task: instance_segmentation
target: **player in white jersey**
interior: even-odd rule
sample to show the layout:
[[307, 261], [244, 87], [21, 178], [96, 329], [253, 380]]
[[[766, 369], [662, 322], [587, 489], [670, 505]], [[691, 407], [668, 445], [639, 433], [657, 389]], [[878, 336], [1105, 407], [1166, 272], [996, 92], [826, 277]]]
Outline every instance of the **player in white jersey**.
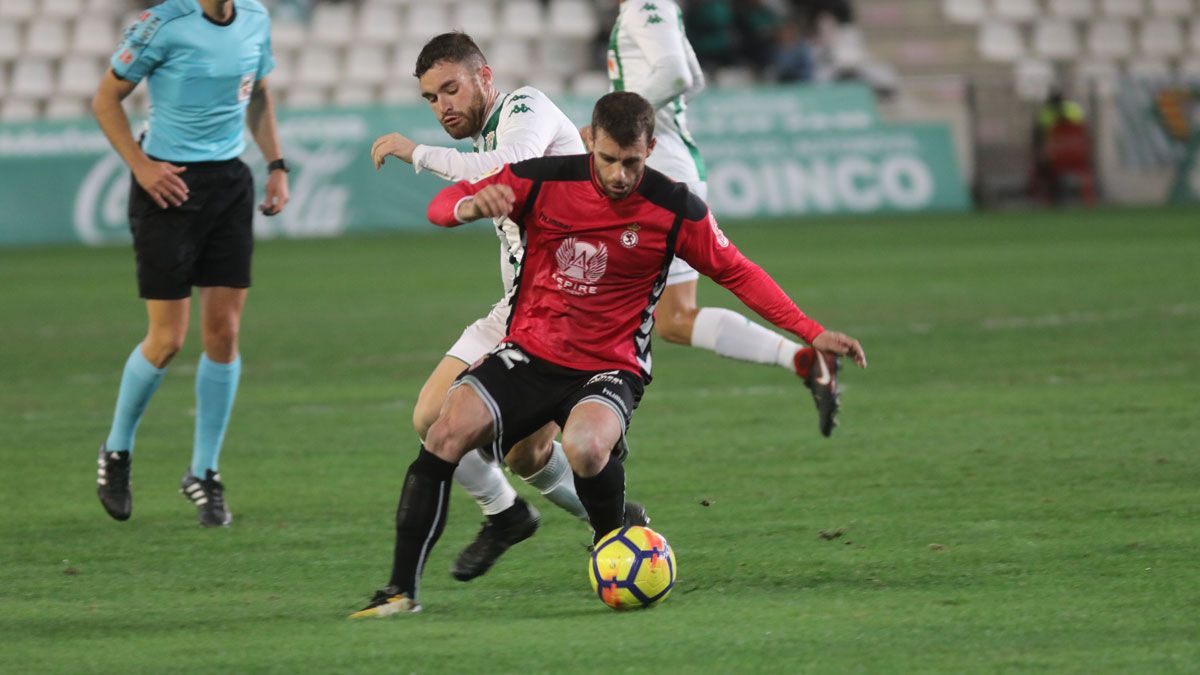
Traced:
[[[613, 91], [634, 91], [647, 99], [656, 110], [655, 147], [646, 164], [682, 183], [703, 200], [707, 200], [706, 168], [686, 125], [686, 102], [705, 88], [704, 74], [684, 31], [681, 10], [674, 0], [622, 0], [610, 37], [607, 62], [608, 72]], [[817, 352], [752, 322], [732, 310], [696, 306], [697, 272], [677, 257], [671, 264], [666, 288], [656, 311], [656, 328], [659, 336], [670, 342], [708, 349], [724, 357], [761, 364], [775, 364], [799, 375], [812, 393], [819, 415], [819, 429], [827, 437], [832, 431], [838, 406], [836, 374], [839, 365], [835, 355]]]
[[[551, 100], [534, 87], [521, 87], [508, 94], [497, 90], [483, 54], [467, 34], [455, 32], [437, 36], [427, 43], [418, 57], [415, 72], [423, 95], [446, 132], [454, 139], [472, 138], [475, 152], [463, 152], [447, 147], [419, 145], [399, 132], [379, 137], [372, 147], [372, 160], [378, 170], [390, 155], [412, 164], [416, 172], [428, 171], [451, 182], [469, 179], [506, 164], [541, 156], [585, 154], [579, 130]], [[508, 547], [532, 535], [540, 522], [538, 512], [517, 495], [497, 464], [479, 452], [471, 452], [459, 464], [454, 477], [475, 499], [487, 517], [478, 537], [458, 556], [451, 573], [464, 582], [485, 573]], [[500, 241], [500, 265], [504, 294], [486, 316], [469, 325], [437, 366], [421, 390], [414, 412], [414, 427], [422, 439], [437, 417], [451, 385], [461, 372], [492, 350], [507, 333], [509, 297], [523, 252], [519, 227], [506, 217], [493, 221]], [[507, 456], [508, 466], [552, 502], [586, 522], [587, 513], [576, 494], [572, 472], [560, 444], [554, 441], [558, 426], [551, 424], [517, 445]], [[648, 520], [640, 505], [630, 502], [625, 513], [627, 523], [644, 525]]]

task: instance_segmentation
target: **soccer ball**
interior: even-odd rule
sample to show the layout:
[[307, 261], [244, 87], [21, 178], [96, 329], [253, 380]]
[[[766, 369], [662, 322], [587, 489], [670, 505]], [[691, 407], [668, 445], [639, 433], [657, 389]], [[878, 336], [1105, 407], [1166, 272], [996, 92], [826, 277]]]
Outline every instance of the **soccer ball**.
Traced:
[[664, 537], [646, 527], [634, 526], [612, 531], [603, 537], [595, 546], [589, 561], [589, 577], [592, 588], [606, 605], [616, 610], [639, 609], [653, 607], [665, 599], [674, 585], [677, 569], [674, 553]]

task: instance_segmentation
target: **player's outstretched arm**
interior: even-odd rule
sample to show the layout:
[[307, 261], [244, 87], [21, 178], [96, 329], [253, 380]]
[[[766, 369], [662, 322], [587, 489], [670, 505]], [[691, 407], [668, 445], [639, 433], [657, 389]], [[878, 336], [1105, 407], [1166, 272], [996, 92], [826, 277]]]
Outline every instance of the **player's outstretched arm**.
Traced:
[[441, 227], [452, 227], [483, 218], [493, 218], [513, 214], [521, 209], [530, 187], [530, 181], [516, 177], [508, 165], [491, 171], [491, 174], [473, 181], [462, 181], [441, 190], [429, 204], [427, 215], [430, 222]]
[[[859, 367], [866, 367], [865, 353], [858, 341], [840, 332], [828, 331], [819, 323], [807, 316], [763, 269], [742, 255], [720, 229], [710, 212], [705, 212], [704, 217], [697, 220], [685, 219], [680, 229], [676, 247], [680, 257], [699, 271], [731, 291], [745, 304], [763, 318], [779, 328], [791, 332], [818, 349], [851, 357]], [[698, 201], [689, 207], [697, 213], [707, 209]]]
[[550, 140], [519, 137], [494, 150], [485, 152], [465, 152], [446, 147], [418, 144], [401, 133], [394, 132], [378, 137], [372, 147], [371, 154], [374, 167], [380, 170], [388, 157], [395, 157], [414, 166], [417, 173], [425, 169], [446, 180], [457, 181], [478, 175], [492, 168], [544, 155]]
[[400, 133], [391, 133], [378, 138], [372, 148], [372, 160], [376, 170], [382, 166], [387, 157], [393, 156], [413, 165], [416, 172], [428, 171], [446, 180], [453, 181], [465, 180], [481, 174], [495, 167], [543, 156], [556, 137], [558, 120], [557, 109], [550, 100], [537, 90], [526, 87], [516, 90], [500, 112], [501, 121], [496, 131], [496, 145], [494, 149], [482, 152], [464, 152], [453, 148], [417, 143]]
[[510, 187], [501, 184], [488, 186], [473, 196], [459, 201], [456, 206], [455, 215], [460, 222], [469, 222], [485, 218], [495, 218], [508, 215], [512, 210], [515, 203], [515, 195]]

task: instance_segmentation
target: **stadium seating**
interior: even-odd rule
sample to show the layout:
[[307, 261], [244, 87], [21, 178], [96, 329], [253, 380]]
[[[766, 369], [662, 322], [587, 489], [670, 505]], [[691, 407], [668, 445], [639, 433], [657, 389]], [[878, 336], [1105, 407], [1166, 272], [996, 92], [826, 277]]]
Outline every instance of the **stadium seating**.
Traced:
[[[603, 35], [616, 3], [587, 0], [309, 0], [281, 5], [279, 0], [263, 0], [268, 6], [277, 5], [272, 24], [272, 47], [277, 65], [269, 80], [281, 104], [312, 107], [332, 103], [408, 102], [421, 101], [411, 75], [418, 51], [428, 37], [458, 28], [474, 35], [489, 58], [504, 89], [530, 82], [550, 93], [575, 92], [593, 96], [609, 88], [595, 40]], [[122, 32], [152, 0], [0, 0], [0, 102], [8, 119], [36, 116], [63, 117], [86, 108]], [[991, 58], [1012, 64], [1029, 54], [1023, 27], [1047, 0], [924, 0], [954, 12], [963, 22], [988, 22], [980, 42]], [[830, 53], [839, 65], [853, 66], [866, 60], [867, 51], [859, 33], [846, 31], [847, 38], [830, 47]], [[1062, 45], [1033, 41], [1032, 53], [1058, 61], [1069, 57], [1054, 51]], [[137, 112], [147, 110], [146, 87], [138, 87], [128, 101]], [[742, 70], [712, 77], [712, 81], [746, 82]], [[1179, 12], [1178, 0], [1164, 11]]]
[[1082, 20], [1094, 16], [1095, 7], [1092, 0], [1050, 0], [1048, 8], [1051, 15], [1066, 19]]
[[35, 0], [0, 0], [0, 20], [31, 20], [37, 13], [37, 6]]
[[1170, 17], [1184, 19], [1192, 17], [1195, 10], [1193, 4], [1193, 0], [1151, 0], [1152, 11], [1156, 15], [1162, 17]]
[[26, 32], [25, 47], [23, 55], [54, 58], [65, 55], [69, 48], [68, 35], [65, 22], [58, 19], [39, 17], [29, 24]]
[[43, 100], [49, 98], [54, 92], [55, 79], [51, 61], [31, 58], [18, 61], [14, 66], [10, 85], [9, 96], [26, 101]]
[[1069, 21], [1058, 19], [1047, 19], [1034, 25], [1033, 49], [1038, 56], [1057, 61], [1069, 61], [1079, 57], [1081, 49], [1078, 34], [1074, 24]]
[[537, 0], [510, 0], [503, 3], [500, 9], [499, 26], [499, 32], [504, 35], [519, 38], [527, 39], [541, 35], [544, 28], [545, 19], [543, 15], [541, 3]]
[[83, 0], [41, 0], [41, 14], [44, 16], [65, 19], [70, 19], [79, 16], [84, 8]]
[[0, 20], [0, 70], [3, 70], [3, 64], [16, 58], [21, 53], [20, 36], [21, 35], [18, 24]]
[[38, 107], [33, 103], [29, 101], [12, 99], [6, 99], [0, 106], [0, 121], [11, 122], [26, 121], [38, 118]]
[[118, 42], [118, 35], [114, 21], [108, 16], [96, 14], [85, 14], [74, 22], [71, 43], [71, 51], [79, 55], [93, 57], [106, 58], [110, 56]]
[[1051, 64], [1054, 84], [1074, 84], [1106, 95], [1115, 92], [1122, 75], [1165, 81], [1195, 81], [1200, 53], [1200, 15], [1196, 0], [943, 0], [940, 4], [944, 20], [975, 27], [975, 52], [986, 62], [1011, 65], [1018, 94], [1033, 98], [1041, 88], [1030, 83], [1041, 82], [1046, 73], [1044, 65]]
[[1145, 8], [1142, 0], [1101, 0], [1101, 4], [1103, 12], [1107, 16], [1116, 18], [1135, 19], [1145, 15]]
[[978, 40], [978, 47], [981, 54], [988, 60], [1003, 62], [1013, 62], [1020, 58], [1024, 52], [1023, 39], [1019, 30], [1015, 24], [997, 20], [987, 21], [982, 25]]
[[1032, 21], [1038, 18], [1040, 14], [1040, 10], [1037, 4], [1036, 0], [995, 0], [994, 11], [996, 17], [1011, 21]]
[[47, 102], [45, 109], [44, 116], [49, 119], [69, 119], [81, 117], [87, 114], [87, 106], [84, 101], [77, 97], [57, 97]]
[[1123, 21], [1107, 19], [1095, 22], [1090, 25], [1088, 37], [1088, 52], [1094, 57], [1105, 59], [1120, 59], [1132, 56], [1134, 52], [1132, 34], [1127, 23]]
[[80, 101], [94, 93], [102, 73], [102, 69], [96, 59], [83, 55], [75, 55], [62, 60], [59, 70], [57, 93], [62, 96], [73, 97]]
[[985, 0], [942, 0], [943, 11], [947, 17], [956, 22], [968, 24], [977, 23], [987, 17], [988, 10]]
[[[592, 41], [600, 27], [595, 5], [586, 0], [313, 0], [308, 17], [293, 11], [278, 11], [272, 25], [272, 46], [277, 64], [270, 81], [284, 105], [317, 106], [330, 103], [411, 102], [420, 100], [411, 75], [420, 46], [436, 33], [458, 28], [475, 36], [501, 74], [502, 83], [537, 82], [556, 94], [578, 83], [581, 92], [596, 93], [608, 87], [592, 58]], [[86, 113], [88, 102], [125, 26], [133, 22], [150, 0], [0, 0], [0, 114], [4, 119], [57, 118]], [[130, 100], [135, 108], [145, 109], [145, 88], [140, 86]]]

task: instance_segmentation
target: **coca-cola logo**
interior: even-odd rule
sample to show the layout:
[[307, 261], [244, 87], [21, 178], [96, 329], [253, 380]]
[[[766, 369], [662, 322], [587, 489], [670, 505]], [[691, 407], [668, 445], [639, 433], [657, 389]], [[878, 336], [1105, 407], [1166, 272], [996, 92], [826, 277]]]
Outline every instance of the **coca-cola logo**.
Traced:
[[97, 161], [85, 177], [76, 195], [73, 213], [73, 223], [75, 231], [83, 242], [90, 245], [96, 245], [129, 239], [127, 207], [131, 176], [123, 161], [116, 154], [108, 154]]
[[[297, 143], [288, 147], [290, 201], [283, 213], [272, 217], [265, 216], [256, 210], [254, 217], [255, 236], [259, 238], [323, 236], [335, 236], [345, 231], [350, 218], [351, 189], [337, 182], [338, 176], [355, 158], [354, 149], [323, 143], [311, 148]], [[128, 199], [131, 182], [130, 172], [118, 155], [106, 154], [94, 163], [77, 190], [73, 211], [73, 227], [81, 240], [90, 246], [130, 240], [128, 217]], [[244, 158], [255, 176], [257, 199], [261, 201], [265, 188], [265, 164], [256, 152], [254, 157]]]

